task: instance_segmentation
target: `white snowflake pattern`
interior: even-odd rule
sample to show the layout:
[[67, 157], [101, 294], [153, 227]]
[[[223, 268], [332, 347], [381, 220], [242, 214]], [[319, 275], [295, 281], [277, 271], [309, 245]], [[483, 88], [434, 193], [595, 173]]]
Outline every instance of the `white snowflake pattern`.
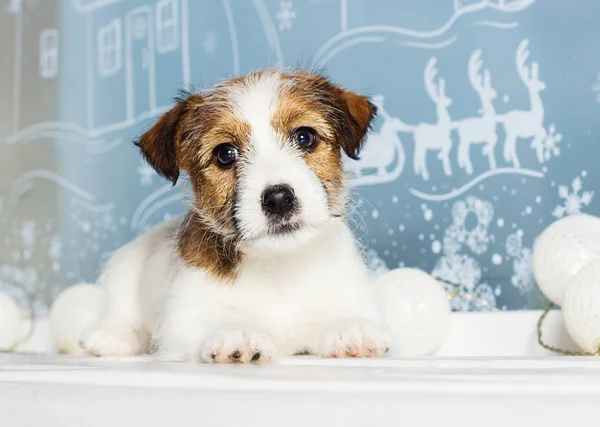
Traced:
[[554, 157], [560, 156], [560, 147], [557, 145], [563, 140], [563, 135], [559, 132], [557, 132], [555, 124], [550, 124], [548, 130], [548, 134], [544, 141], [542, 146], [543, 150], [544, 160], [547, 161]]
[[506, 251], [509, 256], [513, 258], [513, 275], [511, 278], [511, 283], [518, 289], [520, 293], [524, 295], [530, 292], [535, 286], [535, 282], [533, 274], [532, 261], [532, 249], [523, 247], [523, 238], [524, 234], [523, 230], [519, 229], [514, 233], [510, 234], [507, 238], [505, 244]]
[[276, 14], [276, 18], [278, 22], [278, 27], [280, 32], [286, 30], [291, 30], [293, 26], [293, 22], [296, 17], [296, 12], [294, 8], [292, 0], [282, 0], [279, 5], [279, 8]]
[[433, 276], [441, 280], [454, 284], [459, 284], [461, 288], [468, 292], [472, 292], [481, 279], [481, 269], [477, 261], [468, 255], [460, 254], [452, 254], [440, 258], [436, 264], [432, 272]]
[[[445, 285], [448, 292], [452, 292], [457, 284], [461, 293], [472, 295], [487, 302], [492, 305], [496, 306], [496, 295], [491, 287], [485, 282], [481, 283], [482, 275], [482, 270], [478, 262], [472, 257], [463, 253], [459, 253], [465, 246], [475, 254], [480, 255], [486, 252], [492, 239], [487, 231], [495, 213], [491, 203], [479, 199], [473, 196], [469, 196], [463, 201], [457, 201], [452, 208], [452, 224], [446, 229], [442, 245], [444, 254], [437, 262], [432, 272], [433, 276], [452, 285]], [[472, 311], [487, 310], [486, 306], [476, 301], [472, 301], [467, 297], [459, 295], [451, 300], [452, 309], [460, 311]]]
[[558, 186], [558, 193], [560, 198], [564, 201], [562, 205], [557, 205], [551, 214], [557, 218], [561, 218], [565, 216], [576, 215], [581, 214], [583, 207], [588, 206], [591, 202], [594, 195], [593, 191], [582, 191], [582, 181], [580, 177], [576, 177], [571, 183], [571, 187], [564, 185]]
[[202, 42], [202, 48], [205, 54], [210, 55], [214, 55], [217, 49], [218, 45], [218, 40], [214, 32], [209, 32], [205, 34], [205, 35]]
[[522, 245], [523, 231], [518, 229], [516, 232], [509, 235], [506, 240], [505, 245], [506, 251], [509, 256], [514, 257], [518, 257], [520, 254], [522, 249]]
[[[492, 220], [494, 212], [492, 204], [472, 196], [470, 196], [464, 201], [459, 201], [454, 204], [452, 210], [453, 224], [446, 230], [444, 238], [444, 251], [447, 253], [457, 253], [465, 243], [474, 254], [481, 255], [487, 251], [490, 241], [490, 237], [488, 232], [488, 228]], [[467, 220], [470, 214], [474, 215], [476, 223], [473, 227], [467, 227]]]
[[536, 284], [533, 272], [533, 253], [531, 248], [523, 247], [523, 241], [524, 231], [519, 229], [507, 237], [505, 244], [507, 254], [513, 259], [513, 274], [510, 280], [512, 284], [526, 300], [526, 307], [531, 309], [544, 307], [547, 303], [547, 299], [543, 295]]
[[523, 294], [530, 292], [535, 286], [535, 282], [533, 274], [532, 261], [532, 250], [528, 248], [524, 248], [519, 257], [516, 258], [513, 263], [513, 269], [514, 273], [511, 279], [511, 283]]
[[[432, 272], [433, 277], [448, 283], [444, 283], [445, 290], [449, 293], [454, 291], [456, 284], [461, 293], [474, 296], [484, 300], [494, 307], [496, 304], [496, 297], [491, 287], [486, 283], [480, 283], [482, 272], [481, 268], [475, 259], [467, 255], [461, 254], [446, 255], [439, 259]], [[483, 311], [488, 310], [486, 306], [470, 299], [464, 296], [459, 295], [451, 300], [451, 306], [453, 310], [460, 311]]]
[[[495, 292], [490, 285], [486, 283], [481, 283], [475, 290], [474, 294], [477, 298], [482, 300], [486, 302], [493, 307], [496, 307], [497, 303], [496, 300], [496, 296], [500, 294], [500, 288], [497, 288]], [[474, 305], [477, 311], [485, 311], [489, 308], [479, 302], [479, 304], [475, 303]]]
[[595, 92], [596, 98], [596, 102], [599, 103], [600, 103], [600, 72], [599, 72], [596, 77], [596, 81], [593, 83], [591, 87], [593, 92]]
[[137, 170], [140, 178], [140, 184], [143, 186], [147, 186], [152, 185], [153, 179], [156, 173], [152, 167], [146, 163], [147, 162], [142, 161], [139, 166]]

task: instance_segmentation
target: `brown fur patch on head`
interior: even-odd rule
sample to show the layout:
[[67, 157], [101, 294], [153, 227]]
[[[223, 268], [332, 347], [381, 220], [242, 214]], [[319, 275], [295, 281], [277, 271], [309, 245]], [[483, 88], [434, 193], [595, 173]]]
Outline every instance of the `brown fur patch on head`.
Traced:
[[250, 135], [249, 125], [236, 117], [227, 101], [227, 87], [223, 86], [203, 95], [191, 95], [181, 100], [142, 136], [138, 145], [147, 161], [161, 174], [175, 183], [181, 170], [186, 171], [193, 191], [194, 200], [179, 236], [179, 250], [183, 259], [188, 265], [206, 270], [218, 279], [229, 280], [233, 278], [237, 257], [235, 248], [237, 233], [233, 211], [236, 200], [237, 176], [236, 168], [222, 169], [216, 163], [214, 157], [215, 148], [222, 143], [232, 143], [242, 153], [246, 150]]
[[344, 198], [344, 176], [341, 149], [352, 159], [356, 160], [376, 112], [376, 108], [366, 97], [332, 84], [321, 74], [300, 71], [295, 73], [282, 76], [284, 83], [277, 108], [271, 124], [280, 134], [291, 135], [294, 130], [303, 127], [313, 128], [318, 135], [319, 143], [314, 149], [305, 154], [305, 161], [322, 183], [327, 192], [330, 207], [336, 215], [340, 215], [342, 207], [340, 203]]
[[236, 233], [233, 211], [236, 199], [237, 178], [238, 174], [237, 165], [230, 169], [224, 169], [218, 166], [214, 158], [215, 149], [221, 144], [230, 143], [236, 147], [240, 156], [247, 150], [251, 132], [248, 124], [239, 119], [217, 91], [204, 97], [201, 103], [194, 107], [194, 115], [185, 121], [178, 156], [183, 169], [187, 171], [194, 193], [195, 201], [194, 210], [215, 230], [230, 237]]
[[337, 96], [341, 99], [341, 105], [345, 105], [346, 113], [347, 127], [342, 144], [344, 150], [351, 159], [358, 160], [358, 156], [366, 139], [366, 135], [371, 128], [372, 121], [377, 113], [377, 108], [364, 96], [337, 86], [336, 87]]
[[154, 124], [152, 128], [145, 133], [136, 144], [140, 149], [145, 160], [155, 169], [157, 173], [166, 178], [175, 184], [179, 178], [180, 170], [177, 158], [177, 144], [180, 139], [182, 118], [186, 115], [188, 103], [193, 101], [194, 95], [188, 98], [179, 100], [173, 108], [166, 113]]
[[357, 159], [373, 120], [377, 112], [377, 108], [371, 103], [367, 97], [333, 84], [321, 74], [302, 70], [284, 77], [290, 81], [293, 88], [289, 90], [290, 95], [297, 100], [303, 99], [305, 103], [318, 107], [314, 112], [321, 114], [325, 121], [334, 128], [337, 146], [343, 150], [351, 159]]

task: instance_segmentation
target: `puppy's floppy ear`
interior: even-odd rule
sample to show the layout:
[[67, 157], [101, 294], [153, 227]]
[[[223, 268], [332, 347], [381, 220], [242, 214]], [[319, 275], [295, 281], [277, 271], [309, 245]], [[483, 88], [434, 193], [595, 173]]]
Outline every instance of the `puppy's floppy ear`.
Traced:
[[377, 113], [377, 108], [364, 96], [340, 87], [336, 87], [341, 106], [346, 115], [346, 125], [343, 133], [342, 148], [347, 155], [352, 159], [357, 160], [360, 151], [366, 138], [366, 136], [371, 127], [372, 122]]
[[166, 113], [154, 124], [152, 128], [142, 135], [141, 139], [135, 143], [140, 149], [145, 160], [162, 176], [168, 179], [175, 185], [178, 179], [180, 172], [177, 157], [177, 148], [179, 141], [179, 125], [182, 117], [185, 113], [188, 101], [187, 99], [180, 99], [173, 108]]

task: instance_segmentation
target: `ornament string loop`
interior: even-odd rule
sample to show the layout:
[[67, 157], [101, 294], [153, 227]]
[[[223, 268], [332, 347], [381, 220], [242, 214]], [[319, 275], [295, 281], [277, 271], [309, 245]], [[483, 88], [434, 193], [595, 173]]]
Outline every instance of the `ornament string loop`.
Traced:
[[545, 309], [539, 319], [537, 323], [537, 339], [540, 346], [547, 350], [555, 353], [564, 355], [569, 356], [600, 356], [600, 347], [596, 353], [591, 353], [580, 351], [573, 351], [552, 346], [544, 342], [542, 335], [542, 329], [543, 323], [551, 309], [554, 308], [555, 304], [550, 302]]

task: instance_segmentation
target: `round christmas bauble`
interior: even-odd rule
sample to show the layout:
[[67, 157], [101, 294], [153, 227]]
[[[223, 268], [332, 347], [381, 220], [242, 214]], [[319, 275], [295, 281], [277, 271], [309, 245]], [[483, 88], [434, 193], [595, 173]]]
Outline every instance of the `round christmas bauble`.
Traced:
[[576, 215], [560, 219], [553, 223], [541, 234], [536, 243], [533, 252], [533, 270], [536, 281], [545, 296], [556, 304], [562, 305], [569, 280], [591, 261], [600, 260], [600, 218], [587, 215]]
[[451, 310], [448, 297], [440, 283], [430, 275], [420, 270], [411, 268], [400, 268], [389, 271], [378, 278], [374, 284], [375, 294], [392, 339], [390, 353], [391, 357], [416, 357], [432, 354], [442, 345], [447, 336]]
[[576, 344], [583, 350], [594, 355], [600, 351], [600, 261], [595, 261], [582, 268], [569, 282], [562, 307], [563, 317], [565, 326], [569, 335]]

